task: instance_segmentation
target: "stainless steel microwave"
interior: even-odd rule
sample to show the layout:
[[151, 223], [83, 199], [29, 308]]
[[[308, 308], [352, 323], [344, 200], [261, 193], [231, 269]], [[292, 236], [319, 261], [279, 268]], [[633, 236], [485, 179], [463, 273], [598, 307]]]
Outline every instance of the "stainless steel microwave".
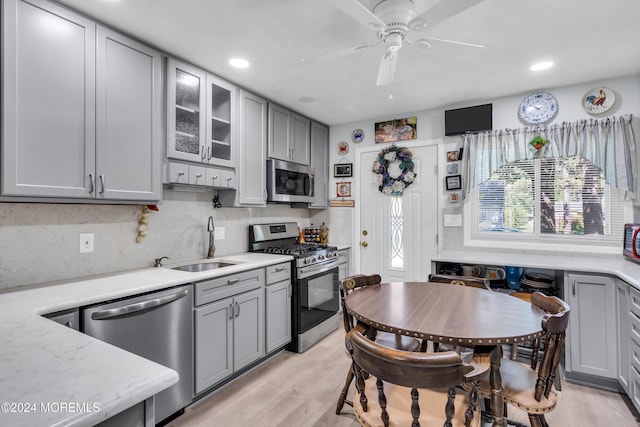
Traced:
[[292, 202], [311, 203], [314, 199], [314, 169], [308, 166], [275, 159], [267, 159], [267, 189], [269, 202]]

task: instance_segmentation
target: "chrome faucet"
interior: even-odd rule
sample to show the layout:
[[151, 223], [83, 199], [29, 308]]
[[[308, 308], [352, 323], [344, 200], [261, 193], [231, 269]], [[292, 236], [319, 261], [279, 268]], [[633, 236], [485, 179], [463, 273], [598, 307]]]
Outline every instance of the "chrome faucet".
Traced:
[[208, 249], [207, 258], [214, 258], [215, 252], [214, 239], [214, 235], [215, 229], [213, 219], [211, 215], [208, 220], [207, 230], [209, 233], [209, 245]]

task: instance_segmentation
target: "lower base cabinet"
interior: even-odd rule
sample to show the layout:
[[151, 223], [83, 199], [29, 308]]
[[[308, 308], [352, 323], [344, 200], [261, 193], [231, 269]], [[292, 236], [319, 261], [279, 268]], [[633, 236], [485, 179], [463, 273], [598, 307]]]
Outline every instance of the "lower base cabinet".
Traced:
[[195, 324], [195, 391], [196, 395], [223, 380], [239, 370], [260, 359], [265, 355], [264, 346], [265, 327], [264, 312], [264, 268], [234, 275], [227, 276], [196, 284], [196, 306], [194, 310]]
[[273, 351], [283, 347], [291, 341], [292, 335], [292, 327], [291, 323], [292, 315], [292, 304], [291, 300], [292, 296], [291, 281], [291, 263], [283, 263], [276, 265], [267, 267], [267, 285], [265, 289], [266, 301], [266, 353], [270, 353]]
[[616, 292], [616, 278], [609, 276], [566, 273], [565, 282], [565, 299], [571, 308], [566, 343], [566, 362], [567, 377], [573, 372], [616, 380], [618, 376], [616, 310], [615, 296]]

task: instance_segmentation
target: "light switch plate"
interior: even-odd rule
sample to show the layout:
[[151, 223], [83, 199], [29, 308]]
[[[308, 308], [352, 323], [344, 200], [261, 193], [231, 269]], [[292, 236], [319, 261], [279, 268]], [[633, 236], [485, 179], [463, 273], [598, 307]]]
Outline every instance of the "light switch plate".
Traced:
[[445, 214], [444, 217], [444, 227], [461, 227], [462, 225], [462, 216], [459, 214]]
[[79, 253], [90, 253], [94, 251], [94, 233], [80, 233], [79, 238]]

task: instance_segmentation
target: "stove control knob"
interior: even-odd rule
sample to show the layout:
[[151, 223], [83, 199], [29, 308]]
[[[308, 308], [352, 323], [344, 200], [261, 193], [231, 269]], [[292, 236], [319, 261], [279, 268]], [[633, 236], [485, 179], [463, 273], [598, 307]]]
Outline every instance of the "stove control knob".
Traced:
[[319, 255], [318, 258], [318, 260], [323, 260], [325, 259], [325, 255]]

